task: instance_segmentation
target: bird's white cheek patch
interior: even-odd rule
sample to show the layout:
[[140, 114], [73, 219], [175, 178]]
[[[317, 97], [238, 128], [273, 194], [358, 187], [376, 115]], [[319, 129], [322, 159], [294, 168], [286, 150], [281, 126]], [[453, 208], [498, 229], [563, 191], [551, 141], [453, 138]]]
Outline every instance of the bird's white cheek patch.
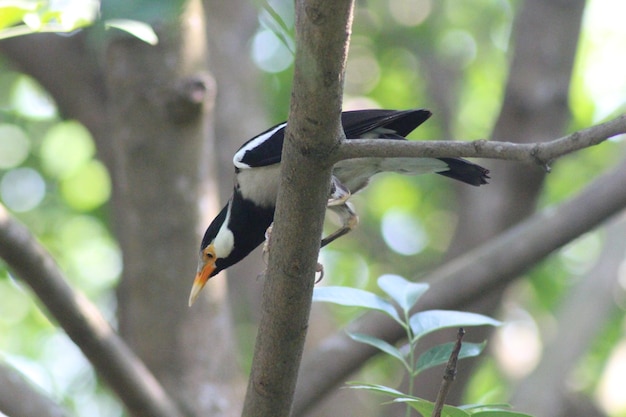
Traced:
[[234, 247], [234, 236], [232, 232], [228, 227], [230, 221], [231, 211], [231, 207], [232, 201], [231, 201], [228, 208], [226, 217], [217, 234], [213, 242], [214, 249], [216, 258], [225, 258], [229, 256], [232, 251]]
[[227, 223], [225, 222], [220, 229], [214, 241], [214, 246], [216, 258], [225, 258], [229, 256], [232, 251], [234, 247], [234, 236], [232, 232], [227, 227]]

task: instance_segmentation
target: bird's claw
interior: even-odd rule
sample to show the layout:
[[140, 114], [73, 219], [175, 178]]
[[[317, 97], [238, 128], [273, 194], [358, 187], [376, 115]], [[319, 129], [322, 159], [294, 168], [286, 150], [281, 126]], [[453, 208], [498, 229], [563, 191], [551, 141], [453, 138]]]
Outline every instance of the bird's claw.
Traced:
[[[263, 245], [262, 252], [262, 258], [265, 264], [268, 265], [268, 260], [271, 241], [271, 237], [273, 222], [267, 229], [265, 233], [265, 241]], [[315, 271], [316, 275], [319, 274], [315, 281], [315, 284], [319, 283], [324, 277], [324, 268], [321, 263], [317, 262]], [[266, 270], [265, 272], [264, 270], [257, 278], [264, 278]]]
[[272, 231], [273, 223], [266, 229], [265, 235], [265, 239], [262, 250], [262, 257], [263, 261], [267, 266], [268, 262], [268, 261], [270, 246], [271, 235]]
[[315, 269], [316, 275], [319, 274], [319, 277], [315, 279], [315, 284], [317, 284], [323, 279], [324, 275], [324, 267], [322, 263], [317, 262], [316, 267], [316, 271]]
[[331, 181], [331, 188], [329, 197], [327, 202], [327, 206], [335, 206], [342, 205], [351, 197], [351, 193], [349, 189], [343, 184], [334, 176], [332, 176]]

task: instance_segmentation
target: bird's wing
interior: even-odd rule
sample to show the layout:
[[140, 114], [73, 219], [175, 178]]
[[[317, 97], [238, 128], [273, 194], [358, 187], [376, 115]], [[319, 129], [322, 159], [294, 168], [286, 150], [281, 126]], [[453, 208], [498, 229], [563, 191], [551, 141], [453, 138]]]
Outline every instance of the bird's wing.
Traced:
[[[350, 139], [365, 138], [377, 138], [402, 139], [431, 116], [431, 112], [423, 109], [398, 111], [399, 110], [385, 110], [373, 109], [369, 110], [348, 111], [342, 113], [342, 123], [346, 137]], [[280, 162], [284, 137], [286, 121], [273, 127], [246, 142], [233, 157], [233, 163], [237, 169], [246, 169], [268, 166]]]
[[286, 121], [273, 127], [251, 139], [244, 144], [240, 148], [233, 157], [233, 163], [237, 169], [245, 169], [261, 167], [272, 165], [280, 162], [284, 138], [284, 132]]
[[431, 115], [430, 111], [422, 109], [406, 110], [401, 111], [395, 110], [370, 109], [370, 110], [347, 111], [342, 113], [342, 123], [347, 139], [354, 139], [367, 137], [375, 138], [402, 139], [428, 119]]

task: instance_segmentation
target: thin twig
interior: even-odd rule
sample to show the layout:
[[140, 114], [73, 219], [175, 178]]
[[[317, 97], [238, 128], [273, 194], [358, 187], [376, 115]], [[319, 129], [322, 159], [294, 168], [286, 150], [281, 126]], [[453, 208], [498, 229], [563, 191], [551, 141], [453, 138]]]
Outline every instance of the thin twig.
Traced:
[[607, 122], [587, 128], [548, 142], [523, 144], [507, 142], [479, 140], [470, 142], [452, 141], [406, 141], [375, 139], [354, 139], [343, 141], [333, 156], [336, 162], [341, 160], [366, 157], [465, 157], [474, 157], [500, 159], [539, 164], [548, 170], [551, 162], [560, 157], [578, 150], [598, 144], [614, 136], [626, 133], [626, 115], [622, 115]]
[[448, 393], [452, 383], [456, 377], [458, 357], [462, 346], [462, 340], [465, 334], [465, 330], [463, 328], [459, 328], [455, 345], [451, 353], [445, 369], [442, 382], [435, 402], [435, 406], [433, 410], [432, 417], [440, 417]]

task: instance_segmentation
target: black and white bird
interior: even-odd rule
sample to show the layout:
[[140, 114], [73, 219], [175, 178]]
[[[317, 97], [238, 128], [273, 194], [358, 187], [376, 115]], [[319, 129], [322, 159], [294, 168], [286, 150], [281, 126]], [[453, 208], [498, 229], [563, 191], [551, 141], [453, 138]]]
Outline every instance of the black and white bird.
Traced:
[[[198, 267], [188, 304], [193, 303], [208, 280], [223, 270], [237, 263], [264, 242], [266, 233], [273, 221], [279, 181], [279, 170], [286, 122], [277, 125], [249, 140], [234, 154], [235, 178], [234, 191], [230, 200], [208, 227], [201, 242]], [[334, 166], [329, 191], [328, 209], [338, 214], [342, 224], [341, 228], [322, 240], [321, 247], [326, 245], [349, 231], [357, 225], [358, 219], [347, 199], [353, 194], [365, 187], [372, 176], [381, 172], [393, 172], [409, 174], [437, 173], [476, 186], [487, 184], [489, 170], [460, 158], [359, 158], [339, 162]], [[430, 111], [421, 109], [409, 110], [364, 110], [343, 112], [341, 117], [346, 139], [376, 138], [405, 140], [406, 136], [431, 116]]]

